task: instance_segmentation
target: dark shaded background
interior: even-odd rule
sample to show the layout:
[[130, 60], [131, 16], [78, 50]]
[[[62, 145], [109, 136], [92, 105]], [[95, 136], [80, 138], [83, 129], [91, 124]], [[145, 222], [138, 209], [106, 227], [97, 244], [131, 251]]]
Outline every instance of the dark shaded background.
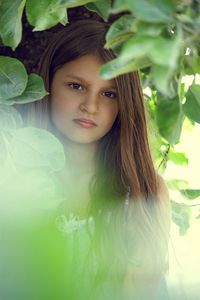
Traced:
[[[8, 56], [15, 57], [24, 63], [27, 69], [28, 73], [33, 73], [31, 72], [37, 73], [37, 69], [40, 58], [42, 54], [52, 35], [56, 33], [59, 29], [64, 26], [60, 24], [52, 28], [44, 31], [33, 32], [33, 27], [28, 24], [26, 17], [24, 12], [22, 20], [23, 20], [23, 31], [22, 40], [18, 47], [14, 51], [9, 47], [7, 47], [0, 45], [0, 55], [4, 55]], [[97, 15], [97, 14], [87, 10], [84, 6], [76, 7], [77, 8], [68, 9], [68, 18], [70, 22], [80, 19], [94, 19], [102, 21], [101, 17]], [[112, 20], [116, 18], [113, 15]]]

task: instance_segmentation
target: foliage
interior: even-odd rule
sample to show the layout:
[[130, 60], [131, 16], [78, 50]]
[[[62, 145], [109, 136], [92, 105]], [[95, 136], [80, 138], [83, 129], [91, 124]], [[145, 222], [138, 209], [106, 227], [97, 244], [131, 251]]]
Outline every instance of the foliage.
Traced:
[[1, 210], [3, 210], [5, 215], [10, 214], [14, 214], [12, 217], [14, 222], [19, 210], [23, 208], [25, 212], [29, 211], [31, 207], [34, 208], [49, 210], [55, 209], [62, 199], [61, 194], [62, 190], [56, 177], [56, 172], [64, 167], [65, 159], [64, 151], [60, 142], [50, 132], [36, 128], [24, 127], [21, 116], [18, 111], [11, 106], [0, 104], [0, 140], [1, 144], [0, 153], [0, 160], [1, 164], [0, 175], [0, 188]]
[[200, 97], [199, 99], [200, 91], [200, 86], [198, 85], [192, 85], [189, 89], [186, 94], [186, 100], [184, 104], [183, 105], [183, 110], [186, 115], [190, 118], [196, 122], [200, 123], [200, 113], [199, 115], [200, 107]]
[[[116, 0], [112, 1], [100, 0], [9, 0], [0, 2], [0, 42], [14, 50], [20, 44], [22, 37], [22, 14], [26, 14], [29, 24], [33, 26], [33, 31], [41, 31], [46, 30], [58, 24], [67, 25], [68, 21], [68, 10], [73, 7], [84, 6], [88, 9], [97, 13], [104, 21], [108, 21], [111, 16], [116, 13], [115, 20], [107, 33], [105, 47], [110, 48], [115, 52], [116, 58], [103, 66], [100, 72], [102, 78], [110, 79], [121, 74], [140, 69], [141, 77], [144, 89], [148, 88], [152, 95], [146, 95], [146, 106], [150, 116], [150, 120], [156, 134], [154, 154], [156, 163], [163, 172], [169, 160], [174, 163], [187, 165], [188, 160], [184, 153], [178, 153], [174, 152], [174, 146], [179, 142], [183, 126], [189, 119], [191, 124], [200, 123], [200, 88], [196, 81], [196, 74], [200, 72], [200, 2], [196, 0]], [[20, 154], [22, 150], [17, 140], [23, 140], [34, 144], [39, 137], [44, 134], [31, 128], [27, 129], [21, 129], [21, 119], [10, 106], [14, 104], [20, 104], [35, 101], [44, 97], [46, 93], [41, 78], [35, 74], [28, 75], [22, 63], [16, 59], [4, 56], [0, 58], [0, 80], [1, 126], [0, 139], [2, 143], [0, 160], [4, 162], [11, 148], [11, 144], [18, 148]], [[189, 88], [183, 83], [185, 75], [193, 75], [193, 83]], [[35, 139], [36, 140], [28, 141], [28, 129]], [[45, 162], [41, 157], [45, 167], [50, 168], [48, 158]], [[45, 132], [45, 140], [48, 144], [49, 138]], [[55, 160], [55, 165], [50, 167], [57, 168]], [[34, 162], [38, 155], [34, 156]]]
[[41, 78], [37, 74], [32, 74], [28, 75], [24, 66], [20, 61], [14, 58], [4, 56], [0, 56], [0, 84], [1, 82], [0, 91], [0, 103], [10, 105], [15, 104], [21, 104], [30, 102], [42, 99], [47, 93], [45, 90], [43, 82]]

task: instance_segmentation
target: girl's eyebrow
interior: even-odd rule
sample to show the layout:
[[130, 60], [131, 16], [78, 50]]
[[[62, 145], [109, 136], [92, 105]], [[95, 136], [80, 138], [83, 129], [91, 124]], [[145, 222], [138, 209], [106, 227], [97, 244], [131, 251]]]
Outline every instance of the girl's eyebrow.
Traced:
[[76, 75], [70, 74], [66, 74], [65, 78], [66, 77], [69, 77], [75, 79], [86, 83], [86, 80]]
[[[70, 74], [66, 74], [65, 77], [71, 78], [79, 81], [85, 83], [83, 84], [91, 85], [91, 83], [86, 81], [85, 79], [77, 75]], [[108, 86], [103, 88], [107, 89], [111, 89], [116, 90], [116, 86]]]

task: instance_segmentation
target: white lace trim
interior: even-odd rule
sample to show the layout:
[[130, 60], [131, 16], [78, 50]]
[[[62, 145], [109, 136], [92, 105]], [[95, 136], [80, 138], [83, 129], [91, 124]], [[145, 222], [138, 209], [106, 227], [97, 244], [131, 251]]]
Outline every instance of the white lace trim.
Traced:
[[85, 224], [89, 225], [93, 224], [93, 220], [94, 221], [92, 216], [90, 216], [86, 219], [81, 219], [79, 216], [72, 213], [70, 213], [69, 216], [63, 215], [65, 214], [59, 215], [56, 219], [56, 225], [59, 230], [60, 231], [64, 233], [71, 233], [78, 230], [84, 226]]

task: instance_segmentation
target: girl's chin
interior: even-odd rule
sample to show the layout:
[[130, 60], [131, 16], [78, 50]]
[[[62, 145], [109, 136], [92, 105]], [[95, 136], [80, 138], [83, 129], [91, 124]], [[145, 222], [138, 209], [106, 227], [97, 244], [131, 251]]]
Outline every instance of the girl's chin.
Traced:
[[61, 142], [65, 143], [67, 142], [77, 144], [97, 144], [98, 142], [102, 137], [103, 136], [95, 136], [91, 133], [93, 132], [85, 132], [81, 130], [78, 133], [76, 129], [76, 132], [67, 132], [58, 128], [55, 125], [51, 127], [51, 131], [57, 138], [61, 140]]
[[93, 139], [88, 137], [80, 136], [71, 136], [64, 134], [62, 134], [62, 138], [63, 142], [68, 143], [87, 145], [92, 144], [97, 144], [98, 140], [99, 139]]

